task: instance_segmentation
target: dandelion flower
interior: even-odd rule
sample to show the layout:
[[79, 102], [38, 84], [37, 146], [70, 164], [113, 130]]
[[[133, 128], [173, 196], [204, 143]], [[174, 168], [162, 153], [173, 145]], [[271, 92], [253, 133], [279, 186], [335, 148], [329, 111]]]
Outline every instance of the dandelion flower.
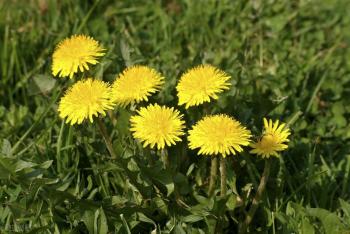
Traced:
[[94, 80], [91, 78], [87, 78], [89, 79], [79, 81], [72, 86], [60, 100], [58, 109], [59, 115], [62, 119], [66, 119], [66, 123], [70, 123], [72, 125], [76, 123], [81, 124], [84, 119], [88, 119], [93, 123], [93, 116], [97, 116], [100, 114], [105, 117], [105, 111], [108, 110], [113, 109], [114, 103], [110, 100], [111, 96], [111, 89], [108, 84], [102, 81], [98, 80]]
[[186, 109], [192, 106], [197, 106], [205, 102], [210, 102], [211, 98], [214, 99], [218, 99], [218, 94], [225, 90], [229, 89], [230, 84], [228, 81], [231, 77], [223, 71], [213, 66], [209, 65], [200, 65], [189, 70], [184, 74], [182, 76], [176, 88], [178, 93], [179, 105], [185, 105]]
[[155, 70], [146, 66], [136, 65], [125, 70], [119, 75], [112, 86], [113, 94], [113, 99], [117, 105], [125, 107], [129, 104], [134, 103], [138, 103], [142, 101], [148, 101], [148, 97], [159, 90], [164, 83], [164, 77], [159, 73]]
[[149, 144], [152, 149], [156, 146], [157, 150], [163, 149], [165, 145], [169, 146], [174, 145], [179, 141], [181, 141], [180, 136], [184, 135], [183, 128], [184, 130], [184, 122], [182, 119], [183, 115], [178, 111], [168, 107], [163, 106], [159, 106], [158, 104], [151, 105], [147, 107], [143, 107], [137, 111], [138, 115], [132, 116], [130, 120], [131, 124], [131, 131], [133, 132], [133, 136], [143, 142], [143, 146], [147, 147]]
[[288, 137], [290, 134], [290, 130], [287, 128], [285, 128], [285, 123], [279, 124], [279, 120], [276, 120], [274, 124], [270, 118], [269, 122], [265, 117], [264, 120], [264, 131], [262, 137], [256, 142], [251, 145], [253, 149], [249, 152], [262, 156], [264, 158], [269, 158], [270, 156], [274, 156], [279, 157], [278, 152], [284, 150], [288, 148], [287, 142], [289, 142]]
[[238, 152], [244, 151], [243, 150], [242, 146], [246, 146], [249, 145], [251, 134], [249, 130], [242, 126], [240, 122], [224, 114], [217, 115], [207, 116], [195, 124], [189, 132], [188, 141], [189, 139], [189, 148], [192, 149], [200, 148], [198, 154], [209, 155], [215, 155], [220, 154], [225, 157], [231, 153], [235, 155], [237, 151]]
[[64, 39], [63, 41], [59, 43], [54, 52], [53, 55], [52, 73], [55, 77], [57, 75], [60, 77], [68, 77], [73, 78], [73, 75], [78, 72], [78, 67], [81, 72], [85, 70], [89, 70], [88, 64], [98, 64], [97, 57], [104, 55], [104, 50], [99, 44], [99, 43], [92, 38], [88, 36], [82, 35], [73, 35], [72, 37]]

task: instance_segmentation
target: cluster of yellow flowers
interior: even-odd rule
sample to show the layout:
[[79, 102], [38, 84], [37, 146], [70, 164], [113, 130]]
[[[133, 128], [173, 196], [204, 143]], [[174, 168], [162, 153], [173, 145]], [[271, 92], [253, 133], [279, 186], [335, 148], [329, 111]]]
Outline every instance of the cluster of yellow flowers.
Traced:
[[[118, 75], [112, 85], [97, 79], [87, 78], [79, 81], [66, 91], [59, 103], [58, 111], [60, 117], [70, 124], [81, 124], [86, 118], [93, 122], [93, 117], [105, 116], [107, 110], [113, 110], [116, 106], [123, 107], [143, 101], [148, 101], [149, 96], [160, 90], [165, 81], [164, 77], [157, 71], [146, 66], [137, 65], [128, 68]], [[283, 124], [279, 124], [278, 119], [274, 124], [272, 120], [264, 119], [264, 129], [261, 137], [255, 142], [251, 141], [251, 132], [238, 121], [225, 114], [207, 115], [195, 124], [188, 132], [189, 149], [199, 149], [198, 154], [209, 155], [221, 155], [225, 157], [230, 154], [243, 151], [242, 147], [249, 145], [253, 148], [250, 152], [267, 158], [271, 156], [278, 156], [278, 152], [286, 149], [290, 130]], [[185, 122], [181, 113], [172, 107], [161, 106], [157, 104], [151, 104], [146, 107], [141, 107], [130, 120], [133, 136], [142, 142], [144, 147], [148, 146], [160, 150], [167, 146], [175, 145], [185, 133]], [[216, 67], [209, 65], [200, 65], [189, 70], [182, 75], [176, 87], [179, 105], [185, 105], [185, 109], [218, 99], [218, 94], [230, 88], [230, 76]], [[56, 48], [53, 54], [52, 74], [55, 76], [72, 78], [79, 71], [89, 70], [89, 64], [98, 64], [97, 58], [104, 55], [104, 49], [93, 38], [83, 35], [76, 35], [62, 41]]]

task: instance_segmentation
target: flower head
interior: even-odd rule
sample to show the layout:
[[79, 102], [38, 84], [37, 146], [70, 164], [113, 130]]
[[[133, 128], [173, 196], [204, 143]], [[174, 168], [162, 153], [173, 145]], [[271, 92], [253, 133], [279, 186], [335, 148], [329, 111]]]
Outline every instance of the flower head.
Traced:
[[137, 65], [132, 67], [125, 69], [117, 78], [112, 86], [113, 94], [113, 99], [117, 105], [126, 107], [129, 104], [134, 103], [138, 103], [144, 100], [148, 102], [148, 97], [159, 90], [164, 83], [164, 77], [159, 73], [155, 70], [146, 66], [141, 66]]
[[264, 158], [269, 158], [270, 156], [274, 156], [279, 157], [278, 152], [284, 150], [288, 148], [287, 142], [289, 142], [288, 137], [290, 134], [290, 130], [287, 128], [285, 128], [285, 123], [279, 124], [279, 120], [276, 120], [274, 124], [270, 118], [269, 122], [265, 117], [264, 120], [264, 131], [262, 137], [256, 142], [251, 145], [253, 149], [249, 152], [260, 155]]
[[178, 93], [179, 105], [185, 104], [187, 109], [191, 106], [197, 106], [205, 102], [210, 102], [210, 99], [218, 99], [218, 94], [225, 90], [229, 89], [230, 84], [228, 81], [231, 77], [223, 71], [213, 66], [209, 65], [200, 65], [189, 70], [183, 74], [176, 88]]
[[89, 70], [88, 64], [98, 64], [97, 57], [104, 55], [104, 50], [99, 44], [99, 43], [92, 38], [88, 36], [82, 35], [73, 35], [72, 37], [64, 39], [63, 41], [59, 43], [54, 52], [53, 55], [52, 74], [55, 76], [64, 77], [68, 76], [72, 79], [74, 74], [78, 72], [78, 67], [81, 72], [85, 70]]
[[130, 120], [131, 124], [131, 131], [133, 132], [133, 136], [143, 142], [144, 147], [150, 145], [151, 148], [163, 149], [166, 145], [168, 146], [175, 145], [177, 141], [181, 141], [180, 136], [184, 135], [183, 128], [184, 130], [184, 122], [182, 119], [183, 115], [178, 111], [168, 107], [163, 106], [159, 106], [158, 104], [151, 105], [144, 107], [137, 111], [139, 115], [132, 116]]
[[235, 155], [237, 151], [238, 152], [244, 151], [243, 150], [242, 146], [248, 146], [251, 135], [250, 131], [243, 127], [240, 122], [224, 114], [214, 115], [205, 117], [194, 125], [192, 130], [190, 130], [188, 138], [189, 142], [189, 148], [192, 149], [200, 148], [198, 154], [211, 155], [215, 155], [220, 154], [225, 157], [231, 153]]
[[87, 78], [89, 79], [79, 81], [74, 84], [65, 94], [60, 100], [58, 109], [59, 115], [62, 119], [67, 118], [65, 123], [69, 123], [72, 125], [76, 123], [81, 124], [84, 119], [88, 119], [93, 123], [93, 116], [98, 116], [98, 113], [105, 117], [105, 110], [113, 109], [114, 103], [110, 100], [111, 96], [111, 90], [108, 84], [102, 81], [98, 80], [94, 80], [91, 78]]

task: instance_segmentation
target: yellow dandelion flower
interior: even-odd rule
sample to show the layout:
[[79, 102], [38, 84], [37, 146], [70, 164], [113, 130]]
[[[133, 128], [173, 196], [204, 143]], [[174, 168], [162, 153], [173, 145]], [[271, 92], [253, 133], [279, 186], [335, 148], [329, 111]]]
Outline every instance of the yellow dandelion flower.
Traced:
[[218, 99], [218, 94], [225, 90], [229, 89], [230, 84], [228, 81], [231, 77], [223, 71], [213, 66], [209, 65], [200, 65], [189, 70], [183, 74], [176, 88], [178, 93], [179, 105], [185, 104], [186, 109], [192, 106], [197, 106], [205, 102], [210, 102], [211, 98], [214, 99]]
[[270, 156], [274, 156], [279, 157], [278, 152], [282, 151], [288, 148], [287, 142], [289, 142], [288, 137], [290, 134], [290, 130], [284, 126], [287, 126], [283, 123], [279, 125], [279, 120], [276, 120], [274, 124], [270, 118], [269, 122], [265, 117], [264, 119], [264, 131], [262, 137], [256, 142], [251, 145], [253, 149], [249, 152], [262, 156], [264, 158], [269, 158]]
[[72, 37], [64, 39], [63, 41], [59, 43], [55, 50], [53, 54], [52, 73], [55, 77], [57, 75], [60, 77], [68, 77], [73, 78], [73, 75], [78, 72], [78, 67], [81, 72], [85, 70], [89, 70], [88, 64], [98, 64], [97, 57], [104, 55], [104, 50], [99, 44], [99, 43], [92, 38], [88, 36], [82, 35], [73, 35]]
[[59, 116], [63, 119], [67, 118], [65, 123], [69, 123], [72, 125], [76, 123], [81, 124], [84, 119], [88, 119], [93, 123], [93, 116], [97, 116], [100, 114], [105, 117], [105, 110], [113, 109], [114, 103], [110, 100], [111, 96], [111, 89], [108, 84], [102, 81], [98, 80], [94, 80], [91, 78], [87, 78], [89, 79], [79, 81], [72, 86], [65, 94], [60, 100], [58, 108]]
[[192, 130], [190, 130], [188, 138], [189, 142], [189, 148], [192, 149], [200, 148], [198, 154], [209, 155], [215, 155], [220, 154], [225, 157], [231, 153], [235, 155], [237, 151], [238, 152], [244, 151], [243, 150], [242, 146], [246, 146], [249, 145], [251, 134], [251, 132], [241, 125], [241, 123], [233, 118], [223, 114], [219, 114], [205, 117], [194, 125]]
[[117, 105], [125, 107], [129, 104], [134, 103], [138, 103], [142, 101], [148, 101], [148, 97], [159, 90], [164, 83], [164, 77], [158, 72], [154, 69], [144, 66], [137, 65], [132, 67], [125, 69], [118, 77], [115, 81], [112, 86], [113, 94], [113, 99]]
[[180, 112], [171, 108], [164, 106], [160, 106], [157, 104], [151, 105], [144, 107], [137, 111], [138, 115], [132, 116], [130, 120], [131, 124], [131, 131], [133, 132], [133, 136], [143, 142], [143, 146], [147, 147], [149, 144], [151, 148], [163, 149], [165, 145], [169, 146], [174, 145], [181, 140], [180, 136], [184, 135], [183, 131], [185, 122], [182, 120], [183, 116]]

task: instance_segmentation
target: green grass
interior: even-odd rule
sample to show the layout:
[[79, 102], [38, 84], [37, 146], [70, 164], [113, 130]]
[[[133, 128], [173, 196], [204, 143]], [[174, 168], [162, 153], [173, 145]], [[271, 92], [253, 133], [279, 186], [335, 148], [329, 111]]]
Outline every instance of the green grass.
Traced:
[[[111, 113], [117, 122], [105, 119], [115, 149], [122, 162], [127, 163], [131, 171], [128, 175], [116, 162], [112, 161], [96, 126], [88, 123], [72, 127], [64, 124], [57, 114], [57, 103], [63, 92], [72, 82], [51, 77], [51, 56], [56, 44], [65, 37], [78, 33], [90, 34], [107, 49], [107, 53], [89, 74], [109, 82], [127, 66], [134, 64], [146, 64], [159, 70], [166, 78], [166, 86], [149, 101], [177, 107], [175, 87], [179, 76], [189, 68], [202, 63], [209, 63], [219, 67], [232, 76], [232, 88], [207, 107], [214, 113], [226, 113], [235, 117], [259, 135], [262, 124], [262, 118], [266, 116], [287, 122], [301, 113], [291, 126], [292, 132], [289, 148], [280, 159], [273, 159], [271, 174], [262, 200], [250, 228], [250, 233], [349, 233], [350, 227], [350, 48], [350, 2], [346, 0], [274, 1], [186, 0], [150, 1], [84, 1], [52, 0], [12, 1], [0, 0], [0, 200], [0, 233], [151, 233], [231, 233], [236, 233], [256, 191], [265, 161], [247, 153], [228, 158], [228, 196], [207, 198], [208, 179], [210, 158], [197, 156], [195, 151], [186, 149], [187, 140], [169, 149], [171, 168], [164, 170], [156, 152], [143, 150], [131, 137], [128, 120], [132, 111], [119, 109]], [[203, 107], [186, 109], [178, 107], [185, 114], [188, 128], [203, 115]], [[243, 206], [235, 207], [236, 193], [245, 199]], [[137, 176], [138, 185], [131, 183], [130, 176]]]

